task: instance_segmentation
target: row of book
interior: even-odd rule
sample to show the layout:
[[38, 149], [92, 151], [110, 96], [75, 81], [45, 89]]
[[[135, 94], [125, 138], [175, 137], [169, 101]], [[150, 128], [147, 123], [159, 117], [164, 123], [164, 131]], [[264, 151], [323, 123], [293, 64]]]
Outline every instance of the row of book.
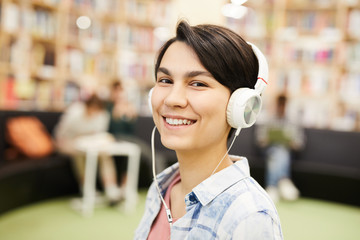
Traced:
[[35, 37], [47, 39], [52, 39], [55, 37], [57, 26], [55, 15], [52, 11], [45, 10], [40, 8], [36, 9], [30, 8], [23, 11], [20, 9], [19, 5], [13, 3], [9, 3], [2, 6], [1, 13], [3, 16], [1, 24], [2, 28], [7, 32], [17, 34], [21, 29], [26, 31]]
[[40, 4], [42, 6], [58, 6], [61, 0], [30, 0], [29, 2], [33, 3], [34, 4]]
[[142, 54], [140, 55], [135, 52], [127, 50], [121, 51], [121, 54], [118, 68], [121, 76], [128, 79], [132, 79], [137, 81], [141, 84], [146, 84], [153, 81], [154, 77], [154, 69], [153, 71], [154, 63], [154, 55], [150, 53], [148, 54]]
[[111, 12], [115, 12], [119, 11], [121, 2], [121, 0], [70, 0], [71, 5], [70, 6], [71, 9], [75, 9], [88, 10], [98, 13], [105, 13], [107, 14]]
[[120, 41], [120, 45], [124, 48], [131, 49], [137, 51], [148, 52], [152, 52], [156, 51], [160, 48], [164, 41], [155, 34], [156, 28], [144, 26], [136, 26], [122, 25], [121, 30]]
[[155, 1], [149, 1], [129, 0], [125, 0], [125, 10], [126, 18], [130, 20], [130, 21], [149, 24], [150, 23], [155, 26], [159, 25], [162, 26], [171, 18], [172, 11], [171, 0]]
[[359, 41], [360, 37], [360, 33], [359, 29], [360, 23], [360, 9], [354, 9], [350, 11], [348, 15], [348, 19], [347, 23], [348, 23], [347, 27], [347, 31], [349, 35], [353, 38], [357, 38]]
[[29, 81], [16, 81], [14, 77], [10, 76], [0, 81], [1, 87], [1, 91], [0, 95], [2, 98], [0, 101], [3, 108], [11, 109], [28, 108], [45, 109], [50, 107], [53, 100], [53, 91], [54, 89], [51, 82], [45, 81], [37, 81], [33, 79]]
[[18, 81], [12, 76], [4, 77], [0, 82], [0, 107], [6, 109], [36, 109], [40, 110], [53, 109], [55, 104], [63, 107], [68, 105], [83, 98], [83, 94], [88, 94], [83, 90], [79, 84], [74, 81], [67, 81], [63, 89], [55, 86], [54, 82], [35, 79], [30, 79], [27, 81]]
[[283, 70], [279, 70], [276, 75], [276, 89], [281, 92], [288, 92], [294, 95], [304, 95], [317, 96], [326, 95], [329, 91], [331, 82], [334, 77], [334, 73], [325, 69], [312, 69], [304, 70], [300, 68], [293, 68], [291, 69]]
[[360, 106], [360, 72], [352, 72], [341, 74], [324, 69], [310, 70], [305, 71], [301, 69], [291, 69], [279, 71], [276, 76], [276, 89], [280, 92], [287, 92], [294, 96], [301, 96], [324, 97], [331, 91], [336, 90], [334, 94], [338, 95], [347, 102], [352, 105]]
[[67, 68], [71, 76], [75, 76], [79, 74], [94, 75], [98, 76], [105, 75], [112, 75], [115, 70], [115, 65], [114, 56], [103, 53], [99, 54], [94, 54], [87, 52], [85, 52], [75, 48], [69, 48], [66, 53], [67, 59]]
[[319, 64], [330, 64], [336, 62], [336, 57], [339, 51], [336, 45], [330, 44], [327, 45], [320, 42], [322, 41], [317, 41], [318, 44], [311, 43], [304, 41], [303, 43], [299, 42], [295, 43], [282, 43], [281, 48], [283, 49], [279, 53], [279, 59], [283, 59], [281, 60], [286, 62], [283, 63], [293, 63], [310, 64], [314, 63]]
[[351, 43], [351, 42], [346, 44], [345, 59], [345, 64], [348, 69], [349, 70], [353, 72], [360, 72], [360, 67], [359, 69], [360, 63], [360, 40], [359, 42], [355, 42]]
[[289, 12], [286, 16], [286, 22], [285, 27], [292, 27], [296, 28], [299, 32], [303, 33], [314, 34], [320, 34], [330, 28], [336, 28], [336, 11], [317, 11], [293, 11]]
[[80, 42], [84, 40], [87, 41], [89, 38], [93, 41], [98, 41], [100, 45], [105, 44], [110, 44], [115, 45], [118, 41], [119, 36], [120, 32], [119, 23], [115, 22], [116, 21], [110, 22], [108, 21], [104, 22], [97, 19], [91, 19], [91, 25], [86, 29], [80, 29], [76, 24], [79, 15], [74, 14], [70, 14], [69, 20], [69, 24], [67, 28], [68, 29], [69, 37], [72, 41], [70, 42]]
[[336, 6], [336, 4], [338, 0], [289, 0], [287, 1], [289, 6], [293, 5], [301, 7], [302, 6], [315, 6], [323, 8], [330, 8]]
[[344, 75], [341, 79], [339, 91], [341, 97], [351, 104], [357, 105], [359, 108], [360, 104], [360, 72], [356, 72], [358, 73], [348, 73]]
[[241, 19], [230, 18], [226, 18], [226, 25], [234, 31], [240, 34], [240, 35], [244, 35], [250, 38], [262, 38], [270, 35], [270, 34], [274, 28], [275, 21], [274, 12], [270, 10], [259, 13], [256, 8], [249, 6], [246, 13]]

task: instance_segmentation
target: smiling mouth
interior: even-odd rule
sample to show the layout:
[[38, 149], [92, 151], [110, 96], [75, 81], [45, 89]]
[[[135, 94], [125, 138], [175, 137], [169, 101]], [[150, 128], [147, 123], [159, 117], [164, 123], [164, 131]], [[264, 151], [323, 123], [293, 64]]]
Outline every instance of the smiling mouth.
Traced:
[[195, 123], [197, 121], [186, 119], [179, 119], [169, 118], [165, 118], [165, 120], [169, 125], [176, 126], [187, 125], [191, 125]]

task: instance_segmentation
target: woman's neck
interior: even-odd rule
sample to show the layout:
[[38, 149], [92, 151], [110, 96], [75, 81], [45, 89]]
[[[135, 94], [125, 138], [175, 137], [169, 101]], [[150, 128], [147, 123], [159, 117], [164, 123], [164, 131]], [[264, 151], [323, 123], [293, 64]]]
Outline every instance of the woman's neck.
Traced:
[[183, 193], [187, 194], [192, 191], [192, 189], [203, 181], [211, 175], [221, 160], [223, 160], [218, 167], [215, 172], [217, 172], [233, 164], [228, 155], [223, 158], [227, 151], [227, 149], [225, 148], [221, 150], [214, 150], [208, 149], [201, 151], [202, 150], [197, 150], [193, 152], [177, 151], [177, 156], [179, 164], [181, 179], [181, 188]]
[[217, 166], [224, 156], [226, 154], [225, 158], [223, 160], [217, 169], [216, 172], [221, 170], [227, 167], [232, 164], [232, 163], [229, 157], [226, 153], [227, 152], [226, 145], [224, 144], [225, 147], [216, 149], [217, 148], [209, 148], [204, 150], [182, 151], [176, 151], [179, 164], [180, 173], [181, 181], [174, 185], [171, 191], [170, 202], [171, 200], [171, 210], [173, 217], [178, 218], [182, 217], [186, 212], [186, 208], [184, 200], [186, 195], [191, 192], [193, 188], [199, 184], [211, 175]]

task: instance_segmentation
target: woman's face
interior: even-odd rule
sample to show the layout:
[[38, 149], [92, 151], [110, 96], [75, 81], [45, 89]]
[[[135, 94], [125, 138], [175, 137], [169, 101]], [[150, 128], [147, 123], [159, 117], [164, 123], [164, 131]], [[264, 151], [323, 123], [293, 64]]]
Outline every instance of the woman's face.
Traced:
[[156, 84], [154, 88], [152, 96], [153, 118], [161, 136], [161, 141], [165, 147], [175, 150], [199, 150], [209, 148], [220, 144], [226, 142], [230, 127], [227, 123], [226, 118], [226, 108], [230, 95], [230, 90], [221, 84], [203, 67], [194, 51], [184, 43], [180, 42], [174, 42], [166, 51], [160, 64], [157, 74]]

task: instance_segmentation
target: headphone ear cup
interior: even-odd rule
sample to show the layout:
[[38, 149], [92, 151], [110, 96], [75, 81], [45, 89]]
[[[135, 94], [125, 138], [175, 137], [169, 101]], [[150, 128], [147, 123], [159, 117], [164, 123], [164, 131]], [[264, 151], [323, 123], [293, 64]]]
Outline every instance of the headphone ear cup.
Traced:
[[227, 118], [228, 124], [232, 127], [236, 129], [241, 128], [246, 128], [250, 127], [254, 124], [259, 113], [261, 109], [262, 103], [261, 97], [257, 91], [253, 89], [245, 88], [241, 88], [233, 92], [229, 100], [227, 108]]
[[152, 93], [154, 88], [151, 88], [148, 95], [148, 104], [150, 111], [151, 114], [152, 112], [152, 105], [151, 101], [152, 97]]

